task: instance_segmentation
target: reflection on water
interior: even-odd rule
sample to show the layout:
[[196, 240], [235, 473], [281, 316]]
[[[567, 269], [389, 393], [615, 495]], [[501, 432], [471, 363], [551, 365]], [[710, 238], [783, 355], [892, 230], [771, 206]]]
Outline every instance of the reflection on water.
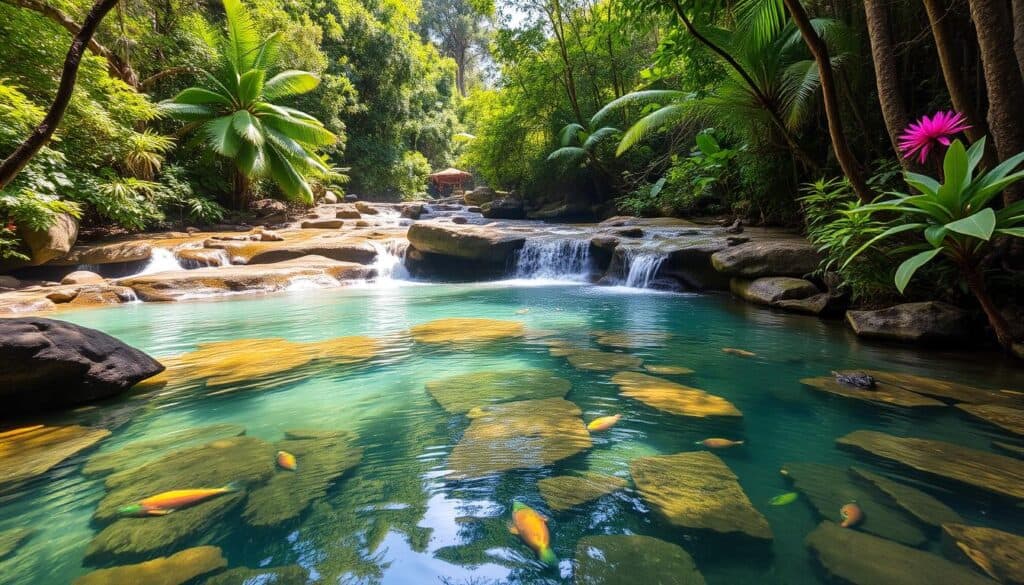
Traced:
[[[98, 568], [127, 565], [207, 544], [219, 547], [232, 573], [211, 573], [210, 583], [292, 582], [383, 584], [598, 583], [823, 583], [828, 577], [804, 543], [822, 519], [836, 521], [847, 498], [860, 498], [869, 518], [861, 528], [871, 546], [899, 541], [920, 551], [936, 567], [942, 566], [939, 530], [905, 510], [879, 487], [894, 483], [939, 502], [964, 523], [1018, 531], [1023, 517], [1012, 501], [918, 474], [835, 446], [835, 439], [860, 429], [946, 441], [993, 453], [992, 440], [1019, 447], [1020, 441], [953, 408], [900, 409], [824, 394], [799, 382], [840, 369], [898, 370], [993, 388], [1021, 389], [1019, 372], [996, 356], [940, 354], [858, 343], [837, 324], [763, 311], [721, 298], [529, 282], [457, 286], [404, 286], [304, 292], [224, 302], [142, 304], [64, 314], [69, 320], [106, 331], [168, 362], [169, 373], [118, 401], [45, 421], [50, 425], [102, 424], [114, 433], [33, 481], [18, 485], [0, 482], [0, 583], [67, 583]], [[118, 518], [116, 508], [169, 489], [218, 487], [235, 481], [237, 491], [162, 517]], [[545, 514], [558, 567], [547, 567], [508, 527], [514, 500]], [[273, 464], [278, 449], [296, 455], [297, 471], [284, 471]], [[618, 413], [622, 418], [605, 430], [588, 432], [585, 423]], [[695, 444], [713, 437], [745, 442], [726, 450]], [[486, 321], [446, 321], [424, 328], [415, 326], [451, 317], [519, 322], [522, 328]], [[828, 529], [816, 532], [815, 541], [838, 542]], [[754, 358], [722, 352], [723, 347], [750, 351]]]

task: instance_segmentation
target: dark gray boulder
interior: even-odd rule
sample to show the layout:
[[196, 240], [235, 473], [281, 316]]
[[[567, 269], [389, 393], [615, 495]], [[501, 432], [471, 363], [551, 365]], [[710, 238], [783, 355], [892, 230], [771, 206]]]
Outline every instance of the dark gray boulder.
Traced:
[[14, 417], [27, 413], [65, 408], [109, 397], [125, 391], [137, 383], [164, 371], [164, 366], [146, 354], [102, 332], [61, 321], [35, 317], [0, 319], [0, 403], [4, 404], [0, 418]]
[[504, 197], [481, 205], [482, 213], [484, 217], [494, 219], [524, 219], [526, 215], [525, 208], [522, 200], [509, 197]]
[[969, 338], [974, 331], [970, 316], [966, 311], [942, 302], [919, 302], [898, 305], [884, 309], [869, 311], [847, 311], [846, 316], [848, 323], [858, 336], [907, 342], [934, 343], [953, 342]]

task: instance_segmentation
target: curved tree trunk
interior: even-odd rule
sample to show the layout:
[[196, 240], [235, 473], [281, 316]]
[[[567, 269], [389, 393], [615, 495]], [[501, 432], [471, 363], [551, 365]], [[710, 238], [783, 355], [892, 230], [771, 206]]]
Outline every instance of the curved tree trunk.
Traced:
[[[134, 88], [139, 88], [139, 80], [132, 67], [128, 64], [115, 53], [99, 43], [91, 37], [88, 42], [88, 47], [92, 52], [108, 61], [108, 68], [111, 75], [120, 79]], [[82, 28], [69, 17], [58, 9], [51, 6], [40, 0], [0, 0], [17, 7], [34, 11], [52, 20], [73, 35], [78, 35]]]
[[840, 108], [836, 88], [836, 83], [827, 46], [814, 28], [809, 17], [799, 0], [783, 0], [798, 28], [805, 42], [817, 63], [830, 135], [836, 157], [844, 173], [862, 202], [869, 202], [874, 199], [874, 195], [864, 178], [862, 170], [846, 139], [842, 124]]
[[900, 88], [897, 54], [890, 24], [889, 7], [884, 0], [864, 0], [866, 23], [873, 59], [878, 96], [885, 123], [893, 149], [904, 168], [908, 170], [911, 166], [910, 160], [902, 156], [899, 149], [899, 136], [909, 124], [910, 120]]
[[59, 85], [54, 101], [45, 117], [24, 142], [9, 156], [0, 163], [0, 189], [5, 188], [51, 138], [62, 119], [73, 93], [81, 60], [88, 44], [102, 20], [116, 4], [119, 0], [98, 0], [89, 11], [80, 30], [75, 34], [65, 60]]
[[1024, 0], [1012, 0], [1012, 15], [1014, 26], [1014, 51], [1023, 77], [1024, 75]]
[[[977, 34], [989, 103], [988, 122], [1000, 160], [1005, 160], [1024, 150], [1024, 83], [1014, 51], [1014, 33], [1011, 14], [1004, 0], [969, 0], [970, 10]], [[1020, 199], [1024, 187], [1018, 186], [1004, 191], [1004, 204], [1008, 205]]]

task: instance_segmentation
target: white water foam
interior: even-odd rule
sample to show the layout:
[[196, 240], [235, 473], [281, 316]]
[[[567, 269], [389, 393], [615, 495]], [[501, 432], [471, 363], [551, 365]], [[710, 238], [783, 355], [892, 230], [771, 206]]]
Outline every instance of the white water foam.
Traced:
[[142, 271], [134, 276], [138, 276], [170, 271], [180, 270], [184, 269], [173, 251], [169, 249], [160, 247], [153, 247], [149, 261]]
[[590, 241], [577, 239], [551, 240], [535, 240], [531, 239], [517, 252], [513, 274], [516, 279], [560, 280], [579, 281], [586, 280], [591, 270], [590, 253]]
[[376, 282], [387, 282], [409, 279], [409, 274], [405, 266], [405, 257], [410, 243], [405, 239], [392, 239], [383, 242], [370, 240], [369, 243], [377, 253], [376, 259], [371, 266], [376, 272]]
[[626, 268], [627, 274], [624, 284], [626, 287], [637, 288], [647, 288], [656, 275], [658, 271], [667, 258], [666, 254], [641, 251], [628, 251], [625, 257], [627, 264]]

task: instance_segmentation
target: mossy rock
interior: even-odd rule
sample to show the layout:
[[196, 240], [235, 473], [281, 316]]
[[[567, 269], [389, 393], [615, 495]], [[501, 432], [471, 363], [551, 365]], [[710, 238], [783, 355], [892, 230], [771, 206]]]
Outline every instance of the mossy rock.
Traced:
[[976, 567], [1001, 583], [1024, 584], [1024, 537], [992, 528], [951, 523], [943, 525], [943, 540], [947, 551], [957, 557], [964, 557]]
[[690, 368], [679, 366], [651, 364], [644, 364], [644, 369], [650, 373], [659, 376], [665, 376], [686, 375], [693, 374], [694, 370]]
[[847, 398], [873, 403], [896, 406], [905, 408], [936, 407], [944, 407], [947, 405], [940, 401], [908, 390], [888, 382], [876, 379], [876, 387], [872, 389], [866, 389], [841, 383], [832, 375], [801, 379], [801, 383], [816, 390]]
[[740, 534], [762, 540], [772, 540], [773, 534], [766, 519], [752, 504], [731, 470], [720, 458], [710, 452], [685, 452], [673, 455], [642, 457], [631, 462], [630, 470], [637, 489], [644, 501], [673, 525], [692, 530], [705, 530], [723, 534]]
[[960, 404], [956, 407], [974, 417], [1016, 435], [1024, 435], [1024, 410], [996, 404]]
[[0, 532], [0, 561], [14, 554], [20, 546], [34, 535], [36, 529], [30, 528], [15, 528]]
[[417, 342], [433, 344], [460, 343], [472, 343], [489, 342], [504, 339], [523, 337], [526, 329], [521, 322], [474, 318], [447, 318], [432, 321], [413, 326], [410, 330], [411, 337]]
[[538, 482], [539, 491], [550, 509], [557, 511], [564, 511], [574, 507], [594, 500], [628, 486], [628, 481], [622, 478], [596, 473], [586, 472], [578, 476], [559, 476], [542, 479]]
[[227, 562], [222, 555], [221, 549], [213, 546], [202, 546], [183, 550], [169, 557], [161, 557], [136, 564], [96, 570], [75, 580], [72, 585], [178, 585], [189, 582], [199, 577], [227, 566]]
[[922, 523], [934, 527], [938, 527], [946, 523], [959, 523], [964, 520], [953, 510], [934, 497], [920, 490], [859, 467], [854, 467], [850, 470], [858, 477], [871, 484], [889, 497], [896, 505]]
[[636, 372], [619, 372], [612, 377], [612, 382], [618, 385], [622, 395], [639, 401], [653, 408], [678, 415], [694, 417], [739, 417], [743, 414], [728, 400], [699, 389], [686, 386], [664, 379]]
[[573, 579], [574, 585], [632, 585], [636, 584], [659, 585], [704, 585], [705, 581], [691, 556], [679, 546], [651, 537], [639, 535], [598, 535], [584, 537], [577, 543]]
[[933, 585], [946, 583], [960, 585], [994, 585], [994, 582], [962, 565], [951, 562], [939, 556], [858, 531], [844, 528], [832, 522], [824, 521], [806, 538], [806, 545], [826, 572], [838, 581], [855, 585]]
[[245, 428], [240, 425], [230, 424], [218, 424], [192, 428], [174, 432], [157, 439], [132, 442], [118, 449], [94, 454], [87, 459], [82, 471], [86, 476], [103, 475], [128, 470], [149, 462], [172, 450], [225, 438], [240, 436], [245, 433]]
[[296, 518], [314, 501], [324, 496], [331, 485], [349, 469], [358, 464], [362, 456], [362, 448], [355, 445], [356, 437], [353, 433], [342, 433], [314, 438], [286, 439], [275, 444], [275, 449], [296, 455], [297, 467], [296, 471], [278, 470], [268, 483], [253, 490], [249, 495], [243, 516], [248, 524], [255, 527], [274, 526]]
[[567, 357], [570, 364], [575, 368], [588, 371], [611, 371], [636, 368], [640, 367], [643, 362], [641, 358], [629, 354], [604, 351], [596, 349], [562, 348], [552, 348], [548, 351], [553, 355]]
[[1018, 393], [1005, 390], [994, 390], [978, 388], [957, 382], [908, 373], [876, 370], [862, 370], [875, 378], [877, 382], [892, 386], [897, 386], [909, 391], [939, 399], [958, 403], [981, 404], [987, 404], [991, 403], [1012, 406], [1024, 407], [1024, 398]]
[[52, 426], [37, 425], [28, 427], [17, 428], [0, 433], [0, 494], [18, 484], [42, 475], [62, 462], [91, 447], [111, 434], [109, 430], [101, 428], [93, 428], [75, 425], [63, 426]]
[[309, 580], [308, 572], [299, 565], [288, 565], [288, 566], [253, 569], [245, 567], [234, 568], [217, 574], [206, 579], [202, 585], [305, 585]]
[[672, 336], [668, 332], [646, 331], [594, 331], [592, 334], [596, 343], [602, 346], [623, 349], [632, 349], [655, 348], [663, 347]]
[[574, 455], [591, 447], [591, 439], [580, 416], [582, 412], [575, 404], [560, 398], [509, 402], [474, 408], [467, 413], [472, 422], [450, 454], [448, 465], [453, 478], [479, 477], [513, 469], [542, 467]]
[[820, 517], [827, 520], [840, 520], [840, 508], [854, 501], [864, 512], [864, 520], [855, 529], [912, 546], [921, 546], [929, 540], [909, 516], [900, 510], [890, 506], [882, 494], [870, 486], [854, 482], [851, 473], [844, 468], [821, 464], [819, 463], [785, 463], [781, 473], [793, 483], [795, 489], [805, 495]]
[[485, 371], [467, 373], [427, 382], [426, 387], [428, 391], [446, 411], [453, 413], [465, 413], [475, 407], [510, 401], [564, 397], [571, 387], [571, 383], [547, 370], [537, 369], [523, 369], [519, 370]]

